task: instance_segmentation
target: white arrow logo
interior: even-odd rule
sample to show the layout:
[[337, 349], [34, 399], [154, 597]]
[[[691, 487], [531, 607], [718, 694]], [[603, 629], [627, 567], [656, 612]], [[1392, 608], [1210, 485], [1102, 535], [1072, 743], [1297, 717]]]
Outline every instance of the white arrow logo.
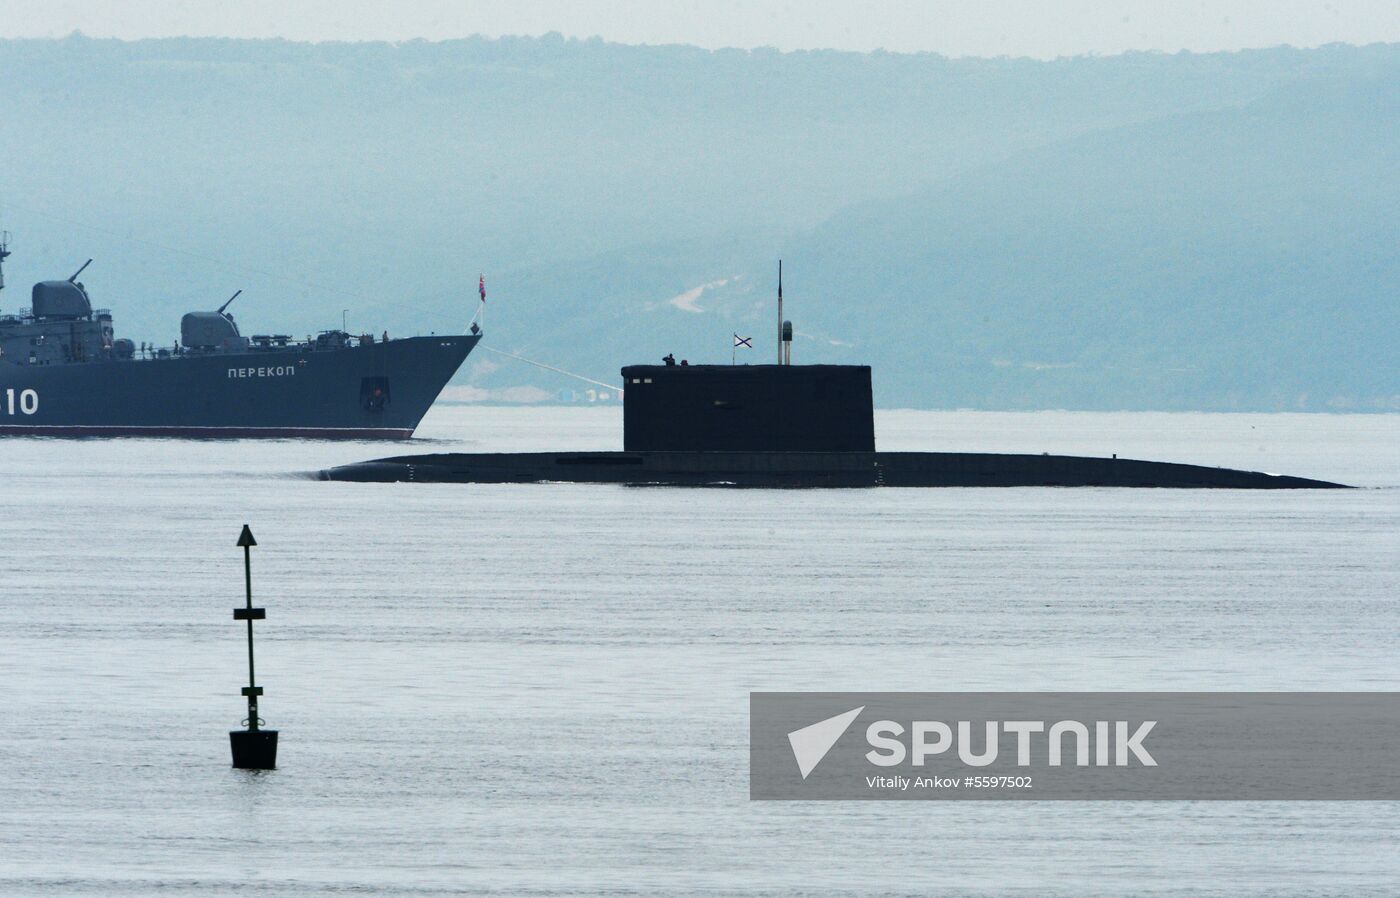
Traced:
[[866, 706], [862, 706], [852, 710], [821, 721], [789, 733], [788, 738], [804, 781], [813, 769], [817, 766]]

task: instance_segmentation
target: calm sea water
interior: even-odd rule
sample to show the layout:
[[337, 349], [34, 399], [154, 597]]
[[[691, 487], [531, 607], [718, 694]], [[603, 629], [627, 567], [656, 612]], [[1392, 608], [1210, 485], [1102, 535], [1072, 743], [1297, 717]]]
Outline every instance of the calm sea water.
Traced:
[[[618, 410], [440, 407], [431, 413], [412, 448], [358, 443], [8, 440], [0, 444], [0, 683], [0, 895], [442, 894], [801, 895], [1393, 895], [1400, 887], [1400, 807], [1386, 803], [751, 803], [747, 797], [747, 695], [750, 690], [1396, 690], [1400, 679], [1400, 416], [881, 413], [881, 448], [1072, 452], [1217, 464], [1340, 480], [1367, 490], [1275, 493], [1085, 489], [741, 491], [565, 485], [381, 485], [314, 482], [305, 471], [401, 451], [616, 448], [621, 424]], [[230, 770], [226, 734], [244, 715], [245, 640], [229, 609], [243, 601], [238, 528], [253, 527], [255, 597], [270, 615], [257, 629], [264, 718], [281, 732], [280, 770], [260, 775]]]

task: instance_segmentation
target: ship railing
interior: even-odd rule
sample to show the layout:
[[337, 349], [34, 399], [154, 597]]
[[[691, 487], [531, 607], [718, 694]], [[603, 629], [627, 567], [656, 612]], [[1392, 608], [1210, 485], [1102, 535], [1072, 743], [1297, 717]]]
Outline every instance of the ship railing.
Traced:
[[[301, 340], [285, 335], [254, 335], [249, 337], [248, 350], [254, 352], [311, 352], [343, 347], [371, 345], [383, 342], [383, 337], [372, 334], [353, 334], [338, 332], [343, 335], [342, 342], [335, 346], [309, 338]], [[197, 351], [184, 346], [158, 346], [151, 344], [138, 344], [133, 357], [137, 360], [146, 359], [166, 359], [205, 354], [203, 350]]]

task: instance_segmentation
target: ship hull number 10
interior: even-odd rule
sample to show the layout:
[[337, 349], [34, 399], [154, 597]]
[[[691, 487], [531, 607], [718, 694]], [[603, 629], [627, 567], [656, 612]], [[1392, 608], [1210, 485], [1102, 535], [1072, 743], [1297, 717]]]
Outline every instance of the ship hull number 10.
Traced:
[[39, 403], [38, 392], [32, 389], [25, 389], [18, 391], [12, 388], [5, 390], [3, 409], [8, 416], [13, 416], [17, 414], [32, 415], [37, 412]]

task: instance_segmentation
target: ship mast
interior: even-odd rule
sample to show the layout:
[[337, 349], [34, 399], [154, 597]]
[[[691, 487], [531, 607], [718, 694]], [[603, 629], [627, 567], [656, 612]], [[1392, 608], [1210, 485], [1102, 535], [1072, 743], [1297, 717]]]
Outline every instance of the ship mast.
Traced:
[[9, 232], [5, 231], [0, 231], [0, 290], [4, 289], [3, 262], [10, 254], [8, 247], [10, 236]]
[[778, 284], [777, 297], [778, 301], [777, 305], [778, 321], [778, 364], [783, 365], [783, 302], [782, 279], [782, 260], [780, 259], [778, 263]]

